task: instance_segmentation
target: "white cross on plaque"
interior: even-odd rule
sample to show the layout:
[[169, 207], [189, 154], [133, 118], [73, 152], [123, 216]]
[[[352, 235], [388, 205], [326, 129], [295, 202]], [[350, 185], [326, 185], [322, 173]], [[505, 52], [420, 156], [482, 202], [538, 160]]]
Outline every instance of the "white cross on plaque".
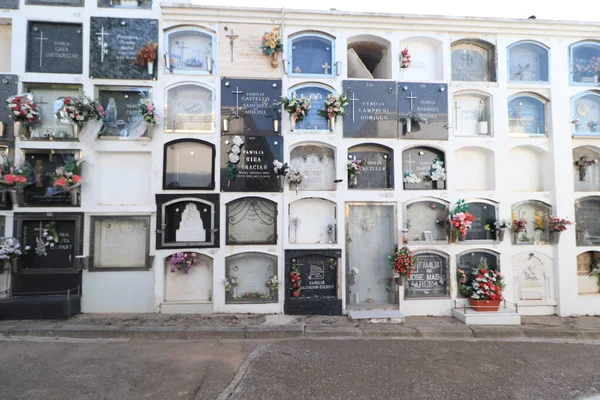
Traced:
[[411, 171], [415, 172], [412, 169], [412, 164], [417, 162], [414, 160], [412, 160], [412, 155], [410, 152], [408, 155], [408, 160], [405, 160], [405, 163], [408, 164], [408, 168], [407, 171]]
[[327, 62], [325, 63], [321, 66], [324, 70], [325, 75], [326, 74], [329, 74], [329, 70], [331, 67]]
[[354, 103], [359, 100], [359, 99], [355, 97], [354, 93], [353, 92], [351, 99], [350, 97], [350, 101], [352, 102], [352, 121], [354, 124], [355, 120], [355, 105]]
[[105, 32], [104, 33], [104, 28], [102, 25], [101, 30], [101, 31], [96, 33], [97, 36], [99, 36], [99, 42], [101, 53], [101, 62], [105, 61], [104, 60], [105, 48], [104, 50], [105, 45], [104, 36], [110, 35], [109, 33]]
[[43, 41], [48, 40], [48, 38], [44, 38], [43, 35], [43, 31], [40, 31], [40, 36], [33, 39], [41, 41], [40, 42], [40, 53], [39, 66], [42, 67], [43, 55]]
[[410, 100], [410, 109], [412, 112], [413, 108], [413, 99], [417, 99], [417, 97], [413, 95], [413, 93], [411, 90], [410, 94], [411, 95], [405, 98]]
[[236, 86], [236, 90], [231, 92], [236, 95], [236, 118], [239, 118], [240, 114], [239, 113], [239, 94], [243, 94], [245, 92], [238, 89], [240, 88]]

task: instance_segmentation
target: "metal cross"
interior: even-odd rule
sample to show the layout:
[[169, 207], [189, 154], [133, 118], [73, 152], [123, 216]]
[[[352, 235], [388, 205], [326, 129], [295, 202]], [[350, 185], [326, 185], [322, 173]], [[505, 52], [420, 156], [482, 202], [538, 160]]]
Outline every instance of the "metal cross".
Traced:
[[352, 121], [354, 124], [355, 120], [355, 105], [354, 103], [360, 99], [356, 98], [354, 93], [352, 93], [352, 98], [351, 96], [350, 100], [352, 103]]
[[184, 63], [184, 50], [189, 47], [185, 46], [183, 41], [180, 41], [180, 45], [176, 46], [181, 50], [181, 60], [182, 66]]
[[405, 163], [408, 164], [408, 170], [415, 172], [412, 169], [412, 163], [416, 163], [416, 161], [414, 160], [412, 160], [412, 155], [410, 152], [408, 155], [408, 160], [405, 160]]
[[104, 48], [105, 44], [104, 40], [104, 36], [110, 35], [109, 33], [105, 32], [104, 33], [104, 28], [102, 25], [101, 30], [101, 31], [96, 33], [97, 36], [99, 36], [99, 41], [101, 53], [101, 62], [105, 61], [104, 60], [105, 49]]
[[43, 31], [40, 31], [40, 37], [33, 38], [40, 41], [40, 67], [42, 67], [43, 53], [43, 42], [44, 40], [48, 40], [48, 38], [44, 38], [43, 35]]
[[413, 93], [411, 90], [410, 94], [411, 95], [405, 98], [410, 100], [410, 109], [412, 112], [413, 108], [413, 99], [417, 99], [417, 97], [413, 95]]
[[239, 118], [240, 115], [239, 110], [239, 94], [243, 94], [244, 92], [245, 91], [240, 91], [238, 86], [236, 86], [236, 90], [231, 92], [233, 93], [231, 94], [236, 94], [236, 118]]
[[325, 75], [326, 74], [329, 74], [329, 70], [331, 67], [327, 62], [325, 63], [321, 66], [324, 70]]
[[35, 228], [32, 230], [37, 231], [39, 232], [39, 237], [42, 238], [43, 238], [43, 232], [44, 230], [42, 221], [40, 221], [39, 228]]
[[231, 30], [231, 34], [225, 36], [230, 40], [231, 61], [232, 63], [234, 60], [233, 55], [234, 45], [234, 41], [240, 36], [238, 35], [234, 35], [234, 30]]

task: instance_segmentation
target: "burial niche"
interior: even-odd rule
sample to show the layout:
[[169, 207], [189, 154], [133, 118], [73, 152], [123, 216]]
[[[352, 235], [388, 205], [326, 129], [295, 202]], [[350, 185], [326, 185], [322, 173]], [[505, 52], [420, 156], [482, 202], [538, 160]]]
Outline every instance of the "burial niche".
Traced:
[[[475, 249], [460, 253], [457, 257], [458, 264], [457, 267], [457, 284], [460, 285], [470, 286], [472, 282], [478, 274], [478, 267], [484, 265], [488, 268], [496, 271], [500, 271], [500, 254], [494, 251], [485, 249]], [[459, 291], [457, 296], [463, 297]]]
[[582, 146], [573, 149], [573, 163], [574, 185], [574, 191], [579, 192], [600, 191], [600, 150], [595, 147], [589, 146]]
[[214, 130], [214, 101], [213, 90], [200, 84], [190, 83], [183, 83], [170, 86], [166, 89], [165, 122], [165, 133], [212, 133]]
[[452, 43], [451, 49], [452, 77], [452, 81], [473, 81], [496, 82], [495, 69], [495, 46], [488, 42], [477, 39], [462, 39]]
[[125, 270], [140, 269], [147, 270], [150, 266], [149, 248], [150, 228], [150, 218], [145, 216], [137, 217], [115, 216], [91, 216], [92, 240], [91, 249], [93, 249], [91, 265], [92, 270]]
[[152, 0], [98, 0], [98, 7], [123, 8], [132, 8], [147, 9], [152, 7]]
[[550, 177], [549, 168], [546, 168], [548, 162], [548, 158], [545, 151], [536, 147], [530, 146], [518, 146], [511, 149], [509, 153], [511, 162], [509, 166], [511, 190], [517, 192], [531, 192], [547, 190], [548, 184]]
[[414, 260], [414, 268], [411, 275], [407, 280], [405, 287], [405, 298], [409, 299], [430, 298], [444, 298], [449, 296], [449, 269], [450, 265], [449, 260], [449, 256], [445, 253], [433, 250], [422, 250], [413, 252]]
[[[104, 108], [105, 112], [103, 120], [104, 124], [104, 128], [101, 134], [100, 138], [111, 138], [126, 139], [128, 138], [137, 139], [137, 137], [131, 137], [132, 128], [137, 125], [136, 121], [138, 121], [142, 118], [139, 109], [139, 101], [143, 98], [150, 98], [150, 90], [147, 88], [96, 86], [96, 98]], [[146, 130], [141, 137], [148, 138], [148, 130]]]
[[250, 252], [233, 255], [226, 258], [226, 278], [228, 283], [225, 284], [226, 304], [237, 303], [276, 303], [278, 299], [279, 278], [277, 272], [277, 256], [255, 252]]
[[600, 93], [589, 91], [575, 97], [572, 101], [572, 113], [573, 135], [592, 136], [596, 136], [600, 135]]
[[523, 134], [539, 136], [546, 135], [546, 103], [536, 96], [528, 94], [520, 94], [510, 98], [508, 104], [508, 112], [509, 134]]
[[447, 240], [447, 231], [448, 203], [444, 201], [432, 198], [424, 198], [422, 199], [412, 200], [406, 203], [404, 207], [404, 237], [407, 237], [408, 243], [445, 243]]
[[[407, 48], [411, 56], [411, 62], [409, 68], [400, 68], [401, 76], [402, 80], [417, 82], [443, 81], [443, 46], [442, 42], [434, 38], [428, 37], [413, 37], [403, 40], [400, 44], [400, 51]], [[401, 58], [401, 54], [397, 55]]]
[[288, 236], [290, 243], [309, 244], [337, 243], [337, 208], [336, 203], [325, 199], [317, 198], [307, 198], [291, 202], [289, 209]]
[[190, 268], [186, 274], [178, 271], [172, 271], [169, 265], [169, 261], [170, 257], [167, 256], [165, 270], [165, 302], [172, 302], [194, 303], [196, 302], [205, 303], [213, 301], [213, 260], [209, 257], [199, 253], [195, 253], [195, 257], [199, 258], [199, 262]]
[[[549, 204], [535, 200], [528, 200], [514, 204], [511, 208], [511, 219], [516, 220], [525, 219], [525, 231], [518, 232], [516, 244], [548, 244], [550, 241], [550, 233], [546, 220], [552, 213], [552, 208]], [[539, 221], [541, 223], [535, 223]]]
[[166, 32], [166, 51], [168, 58], [167, 69], [172, 73], [180, 73], [184, 74], [197, 73], [213, 73], [213, 65], [215, 42], [215, 34], [200, 28], [185, 27], [187, 28], [176, 29]]
[[334, 50], [334, 38], [323, 34], [308, 33], [296, 35], [290, 39], [290, 64], [288, 72], [290, 76], [319, 76], [330, 77], [334, 76], [334, 62], [333, 58]]
[[532, 301], [542, 301], [554, 298], [553, 289], [553, 259], [546, 255], [538, 252], [526, 252], [515, 255], [510, 259], [513, 267], [514, 285], [514, 291], [517, 302]]
[[598, 218], [600, 214], [600, 196], [592, 196], [579, 199], [575, 201], [576, 232], [577, 236], [577, 246], [585, 246], [600, 245], [600, 218]]
[[491, 96], [485, 93], [477, 92], [459, 92], [454, 95], [454, 132], [455, 136], [481, 137], [493, 137], [492, 106]]
[[456, 190], [467, 191], [493, 190], [495, 185], [494, 152], [485, 148], [475, 147], [465, 147], [455, 151], [454, 158], [456, 173], [452, 175], [455, 177], [454, 183]]
[[572, 45], [570, 54], [571, 58], [571, 67], [572, 83], [584, 85], [598, 85], [598, 71], [600, 68], [600, 43], [593, 41], [584, 41]]
[[394, 185], [394, 170], [393, 149], [381, 145], [373, 144], [362, 144], [348, 148], [348, 166], [352, 163], [365, 164], [361, 168], [360, 173], [354, 177], [349, 171], [348, 175], [348, 187], [352, 189], [393, 189]]
[[232, 245], [257, 244], [277, 244], [277, 204], [270, 200], [258, 197], [246, 197], [234, 200], [227, 204], [227, 224], [226, 245]]
[[328, 95], [334, 93], [334, 90], [328, 86], [314, 83], [312, 84], [301, 85], [291, 89], [290, 97], [305, 98], [309, 99], [311, 106], [306, 116], [300, 121], [296, 122], [295, 132], [310, 131], [328, 131], [328, 122], [323, 116], [319, 115], [319, 110], [321, 110]]
[[549, 53], [546, 47], [533, 42], [519, 42], [508, 47], [508, 62], [509, 82], [538, 82], [540, 83], [549, 81], [548, 62]]
[[348, 78], [369, 79], [391, 79], [391, 60], [390, 53], [391, 43], [385, 39], [370, 35], [360, 35], [349, 38], [347, 48]]
[[33, 125], [31, 129], [30, 139], [53, 139], [74, 140], [73, 129], [73, 125], [69, 123], [62, 123], [55, 115], [53, 105], [55, 101], [67, 97], [76, 97], [80, 95], [81, 90], [81, 86], [77, 85], [53, 84], [26, 84], [26, 91], [32, 93], [34, 101], [39, 107], [41, 118], [40, 123]]
[[493, 202], [484, 200], [478, 200], [474, 201], [470, 201], [467, 203], [469, 207], [468, 212], [472, 214], [475, 218], [470, 229], [469, 229], [465, 238], [465, 241], [492, 241], [497, 240], [495, 226], [497, 219], [497, 204]]
[[300, 172], [304, 177], [301, 184], [297, 187], [299, 191], [331, 191], [336, 190], [336, 185], [335, 150], [329, 146], [316, 144], [304, 144], [296, 147], [291, 151], [290, 162], [291, 166]]
[[596, 294], [600, 293], [600, 276], [597, 275], [597, 271], [600, 271], [600, 251], [589, 251], [579, 254], [577, 257], [577, 276], [578, 294]]
[[[402, 156], [402, 168], [404, 187], [405, 190], [427, 190], [436, 189], [440, 190], [445, 189], [446, 175], [445, 156], [443, 151], [432, 147], [419, 146], [410, 148], [403, 151]], [[439, 162], [433, 167], [437, 159], [442, 163], [443, 171], [438, 171], [438, 173], [432, 175], [432, 170], [438, 170], [439, 168]], [[431, 176], [439, 179], [432, 181]], [[443, 179], [440, 175], [443, 173]]]
[[215, 147], [213, 144], [199, 140], [189, 139], [179, 139], [165, 144], [164, 153], [163, 190], [214, 189], [215, 185], [214, 173], [215, 159]]

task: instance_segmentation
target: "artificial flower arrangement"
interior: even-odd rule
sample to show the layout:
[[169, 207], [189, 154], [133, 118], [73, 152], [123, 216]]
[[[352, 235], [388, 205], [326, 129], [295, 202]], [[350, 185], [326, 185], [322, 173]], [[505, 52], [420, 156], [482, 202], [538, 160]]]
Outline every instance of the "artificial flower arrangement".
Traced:
[[[144, 68], [155, 61], [157, 57], [158, 44], [151, 41], [148, 41], [146, 45], [145, 45], [139, 49], [133, 62], [134, 64], [139, 65]], [[149, 71], [148, 71], [151, 75], [150, 67], [148, 67]]]
[[459, 199], [456, 203], [454, 210], [450, 214], [448, 219], [450, 227], [450, 238], [451, 242], [453, 242], [460, 237], [460, 238], [464, 238], [471, 227], [475, 217], [466, 210], [468, 210], [468, 206], [463, 199]]
[[156, 125], [158, 122], [158, 116], [156, 113], [156, 109], [154, 105], [150, 99], [146, 98], [142, 98], [138, 103], [138, 107], [143, 121], [149, 124]]
[[290, 273], [290, 289], [294, 297], [299, 297], [301, 293], [302, 287], [302, 280], [301, 275], [296, 264], [296, 260], [293, 258]]
[[13, 160], [5, 156], [1, 156], [0, 161], [0, 186], [4, 189], [20, 189], [33, 183], [33, 172], [29, 163], [25, 162], [19, 166], [15, 166]]
[[[459, 275], [459, 292], [470, 299], [472, 307], [476, 311], [497, 311], [500, 301], [504, 300], [503, 294], [504, 284], [503, 279], [504, 277], [501, 273], [489, 268], [486, 264], [479, 264], [477, 274], [469, 286], [465, 275]], [[485, 306], [477, 302], [485, 302]], [[490, 301], [495, 302], [490, 304]]]
[[271, 56], [279, 52], [282, 52], [284, 47], [283, 42], [280, 36], [279, 27], [275, 27], [269, 32], [264, 34], [263, 39], [261, 47], [264, 55]]
[[363, 168], [367, 165], [366, 161], [364, 160], [351, 160], [353, 161], [348, 161], [347, 166], [348, 178], [352, 180], [362, 173]]
[[30, 126], [39, 123], [41, 119], [40, 111], [38, 105], [33, 100], [33, 95], [30, 93], [24, 93], [16, 96], [12, 96], [6, 99], [6, 104], [10, 118], [15, 122], [23, 124], [25, 126]]
[[96, 100], [90, 98], [84, 94], [77, 97], [65, 97], [57, 100], [54, 105], [54, 108], [59, 121], [66, 123], [71, 123], [75, 125], [81, 125], [88, 121], [99, 121], [104, 118], [105, 112], [101, 104]]
[[572, 222], [566, 219], [564, 219], [552, 216], [548, 216], [548, 226], [550, 231], [553, 232], [561, 232], [566, 230], [568, 225], [572, 225]]
[[527, 220], [524, 218], [517, 219], [514, 215], [511, 223], [512, 231], [516, 233], [521, 232], [525, 232], [526, 228]]
[[303, 97], [301, 98], [297, 98], [293, 97], [290, 99], [285, 96], [281, 97], [281, 102], [285, 111], [290, 115], [291, 125], [291, 131], [295, 130], [295, 123], [304, 119], [311, 107], [309, 99]]
[[410, 66], [411, 62], [411, 56], [409, 52], [408, 48], [404, 48], [401, 52], [401, 68], [404, 69], [408, 68]]
[[83, 163], [82, 159], [75, 157], [66, 157], [65, 164], [56, 168], [54, 175], [52, 176], [53, 180], [53, 187], [66, 191], [71, 189], [75, 189], [81, 185], [81, 167]]
[[283, 163], [276, 159], [273, 162], [274, 167], [274, 171], [277, 176], [281, 176], [285, 177], [288, 173], [289, 171], [289, 167], [287, 163]]
[[232, 292], [234, 288], [239, 286], [240, 283], [239, 278], [235, 277], [231, 277], [229, 278], [225, 278], [224, 281], [225, 291], [228, 293]]
[[286, 176], [287, 183], [291, 186], [290, 187], [294, 186], [296, 190], [296, 192], [298, 191], [298, 187], [302, 182], [304, 178], [300, 171], [294, 168], [291, 168]]
[[47, 249], [54, 249], [54, 247], [60, 243], [60, 240], [57, 229], [57, 225], [55, 221], [50, 221], [44, 225], [42, 232], [42, 237], [36, 237], [36, 246], [35, 251], [37, 255], [42, 256], [47, 256]]
[[235, 135], [232, 140], [232, 144], [228, 152], [227, 168], [228, 172], [228, 186], [237, 179], [238, 171], [237, 165], [240, 160], [241, 148], [243, 147], [244, 143], [243, 139], [239, 136]]
[[326, 97], [324, 104], [324, 108], [318, 111], [319, 115], [327, 119], [335, 119], [336, 117], [345, 115], [345, 107], [349, 104], [347, 96], [343, 93], [337, 97], [331, 93]]
[[21, 256], [28, 253], [26, 252], [31, 249], [30, 246], [22, 246], [19, 240], [15, 238], [8, 237], [4, 238], [0, 238], [0, 260], [6, 260], [17, 259]]
[[536, 211], [533, 218], [534, 230], [536, 230], [545, 231], [547, 227], [546, 224], [546, 218], [544, 218], [544, 216], [540, 211]]
[[197, 253], [185, 253], [181, 252], [173, 254], [169, 257], [170, 272], [179, 272], [187, 274], [194, 265], [198, 264], [199, 260]]
[[447, 175], [446, 170], [443, 165], [443, 161], [439, 157], [436, 157], [432, 160], [432, 164], [429, 171], [429, 175], [426, 178], [427, 181], [431, 181], [433, 182], [447, 180]]
[[279, 286], [279, 281], [277, 276], [275, 275], [274, 275], [269, 278], [269, 279], [265, 281], [265, 285], [271, 292], [275, 292], [278, 290]]
[[403, 179], [404, 183], [415, 184], [421, 183], [422, 180], [410, 170], [407, 170], [403, 175]]
[[410, 249], [406, 246], [399, 248], [396, 246], [395, 252], [391, 255], [388, 258], [394, 271], [394, 275], [400, 277], [410, 277], [414, 266], [414, 258]]

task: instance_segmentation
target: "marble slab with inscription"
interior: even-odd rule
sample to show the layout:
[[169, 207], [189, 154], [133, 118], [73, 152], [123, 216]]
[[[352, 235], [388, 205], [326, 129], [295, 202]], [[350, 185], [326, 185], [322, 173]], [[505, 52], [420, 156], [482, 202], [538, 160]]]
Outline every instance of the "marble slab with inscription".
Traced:
[[410, 183], [404, 182], [404, 188], [408, 190], [416, 190], [433, 189], [433, 184], [425, 179], [430, 175], [430, 171], [433, 161], [436, 157], [441, 159], [443, 161], [445, 160], [443, 152], [434, 148], [422, 146], [424, 147], [415, 147], [408, 149], [403, 152], [402, 159], [403, 164], [402, 169], [403, 174], [410, 171], [419, 178], [422, 180], [418, 183]]
[[343, 90], [347, 95], [349, 100], [349, 104], [346, 108], [346, 112], [343, 118], [344, 130], [344, 137], [351, 138], [396, 138], [398, 135], [398, 130], [396, 96], [396, 83], [393, 81], [370, 81], [348, 80], [343, 82]]
[[[101, 136], [129, 137], [128, 125], [133, 122], [141, 118], [138, 104], [140, 99], [149, 94], [148, 88], [133, 88], [124, 90], [120, 88], [108, 88], [98, 87], [96, 98], [104, 108], [105, 112], [104, 121], [104, 130]], [[146, 132], [143, 136], [148, 136]]]
[[[75, 259], [76, 251], [79, 246], [77, 242], [78, 237], [77, 232], [80, 228], [76, 222], [72, 220], [63, 220], [58, 216], [54, 219], [27, 220], [22, 222], [21, 233], [22, 243], [31, 247], [31, 251], [22, 257], [21, 262], [21, 267], [27, 269], [56, 269], [73, 268], [75, 265]], [[52, 222], [57, 235], [57, 239], [52, 247], [44, 245], [49, 241], [42, 235]]]
[[432, 139], [443, 140], [448, 139], [448, 130], [449, 126], [448, 113], [448, 84], [434, 83], [402, 82], [398, 82], [398, 112], [399, 116], [401, 137], [407, 139]]
[[433, 251], [429, 252], [414, 252], [414, 269], [407, 281], [405, 296], [407, 298], [445, 297], [449, 295], [448, 269], [449, 265], [448, 256]]
[[83, 46], [83, 28], [81, 24], [77, 24], [46, 22], [36, 22], [30, 21], [28, 25], [27, 34], [26, 72], [77, 74], [82, 74]]
[[296, 147], [291, 151], [290, 158], [290, 165], [302, 174], [304, 178], [298, 189], [304, 191], [335, 190], [337, 185], [335, 182], [336, 178], [335, 159], [335, 153], [333, 149], [328, 147], [315, 145], [302, 145]]
[[475, 218], [470, 229], [468, 231], [465, 240], [493, 240], [492, 232], [485, 229], [486, 225], [494, 226], [496, 219], [496, 207], [491, 204], [479, 202], [472, 202], [467, 204], [469, 205], [468, 212], [472, 214]]
[[358, 160], [364, 161], [367, 165], [362, 168], [362, 171], [356, 180], [356, 185], [351, 185], [350, 188], [361, 189], [386, 189], [393, 188], [394, 183], [393, 170], [393, 153], [384, 148], [371, 145], [362, 145], [354, 148], [350, 148], [348, 153], [349, 161]]
[[24, 189], [24, 194], [23, 199], [26, 206], [43, 206], [47, 207], [62, 206], [72, 206], [69, 192], [58, 192], [53, 189], [53, 175], [57, 167], [64, 165], [65, 158], [73, 155], [66, 153], [60, 154], [52, 153], [49, 151], [26, 151], [25, 156], [27, 161], [31, 166], [33, 170], [34, 181], [32, 185], [28, 186]]

